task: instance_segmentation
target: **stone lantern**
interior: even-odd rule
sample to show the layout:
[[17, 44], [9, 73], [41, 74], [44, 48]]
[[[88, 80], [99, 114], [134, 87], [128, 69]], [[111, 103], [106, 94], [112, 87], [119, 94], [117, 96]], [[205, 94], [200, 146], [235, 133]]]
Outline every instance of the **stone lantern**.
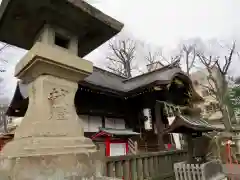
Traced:
[[78, 82], [90, 75], [93, 69], [92, 63], [81, 58], [106, 41], [116, 34], [122, 29], [123, 25], [115, 20], [99, 11], [81, 0], [43, 0], [39, 1], [25, 0], [3, 0], [0, 9], [0, 40], [13, 45], [29, 50], [17, 65], [15, 71], [15, 76], [23, 81], [23, 83], [29, 84], [29, 104], [28, 109], [19, 128], [16, 131], [14, 140], [6, 145], [3, 149], [2, 154], [2, 171], [6, 172], [11, 179], [18, 180], [22, 180], [71, 179], [75, 177], [85, 179], [94, 179], [99, 171], [96, 166], [99, 159], [96, 148], [92, 141], [84, 137], [83, 128], [79, 123], [74, 104], [74, 99], [78, 86]]

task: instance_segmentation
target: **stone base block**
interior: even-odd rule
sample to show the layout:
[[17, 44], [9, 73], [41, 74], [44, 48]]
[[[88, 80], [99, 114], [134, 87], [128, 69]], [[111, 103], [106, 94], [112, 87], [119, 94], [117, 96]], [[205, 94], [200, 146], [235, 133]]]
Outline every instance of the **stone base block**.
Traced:
[[0, 173], [1, 180], [6, 180], [4, 179], [13, 180], [70, 180], [91, 179], [102, 175], [102, 169], [103, 165], [99, 159], [99, 153], [89, 153], [85, 152], [87, 153], [71, 154], [57, 155], [41, 156], [37, 156], [17, 158], [6, 158], [1, 161], [1, 169]]
[[94, 179], [92, 180], [123, 180], [121, 179], [120, 179], [112, 177], [97, 177]]
[[14, 139], [14, 140], [10, 142], [3, 148], [2, 153], [3, 158], [5, 157], [12, 158], [16, 157], [20, 158], [21, 157], [38, 156], [43, 155], [41, 156], [50, 155], [72, 154], [87, 153], [95, 153], [96, 151], [96, 147], [91, 140], [91, 139], [81, 136], [79, 137], [31, 137], [18, 139]]

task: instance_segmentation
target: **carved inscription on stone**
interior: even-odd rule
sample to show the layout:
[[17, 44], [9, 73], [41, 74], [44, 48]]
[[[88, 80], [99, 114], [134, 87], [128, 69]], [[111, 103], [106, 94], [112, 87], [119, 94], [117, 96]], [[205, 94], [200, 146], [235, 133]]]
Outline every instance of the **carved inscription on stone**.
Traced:
[[49, 119], [63, 120], [67, 120], [68, 119], [67, 116], [71, 113], [68, 110], [68, 104], [65, 99], [67, 94], [70, 92], [66, 90], [61, 88], [53, 88], [51, 92], [49, 94], [48, 100], [50, 101], [51, 107], [51, 115]]
[[67, 109], [61, 106], [57, 107], [53, 107], [53, 118], [55, 118], [57, 120], [67, 120], [67, 117], [68, 113]]

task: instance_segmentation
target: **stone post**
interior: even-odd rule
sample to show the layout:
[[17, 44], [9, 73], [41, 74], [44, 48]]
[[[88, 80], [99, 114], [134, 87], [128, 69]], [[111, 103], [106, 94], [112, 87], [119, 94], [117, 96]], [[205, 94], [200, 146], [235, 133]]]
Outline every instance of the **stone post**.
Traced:
[[[74, 103], [74, 98], [78, 87], [77, 83], [86, 77], [91, 74], [93, 67], [92, 63], [78, 57], [76, 51], [77, 41], [74, 37], [55, 28], [46, 25], [36, 39], [36, 42], [32, 48], [17, 65], [15, 71], [15, 75], [25, 83], [29, 83], [29, 104], [28, 109], [19, 128], [16, 131], [14, 140], [6, 145], [2, 152], [2, 171], [6, 172], [11, 180], [60, 180], [81, 179], [95, 179], [98, 174], [96, 165], [99, 159], [97, 155], [96, 147], [90, 139], [84, 137], [83, 128], [79, 122]], [[54, 44], [54, 39], [57, 31], [67, 39], [67, 49]]]

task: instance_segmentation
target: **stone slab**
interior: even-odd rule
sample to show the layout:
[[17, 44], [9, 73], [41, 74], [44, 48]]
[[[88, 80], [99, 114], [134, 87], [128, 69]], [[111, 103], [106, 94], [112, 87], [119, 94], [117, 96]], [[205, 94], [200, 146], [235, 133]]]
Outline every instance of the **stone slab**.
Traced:
[[[83, 178], [82, 179], [80, 178], [75, 180], [123, 180], [121, 179], [120, 179], [112, 177], [93, 177], [89, 178]], [[0, 179], [3, 180], [12, 180], [5, 174], [1, 174], [1, 171], [0, 174]], [[58, 179], [50, 179], [53, 180], [67, 180], [63, 178], [62, 179], [60, 178]], [[38, 180], [37, 178], [36, 180]], [[44, 180], [46, 180], [45, 178]], [[71, 180], [73, 180], [72, 178]]]
[[3, 172], [11, 172], [10, 177], [10, 179], [25, 180], [33, 180], [38, 176], [37, 180], [44, 180], [48, 179], [55, 180], [53, 179], [59, 180], [63, 177], [70, 180], [73, 176], [77, 179], [86, 178], [96, 177], [102, 175], [102, 167], [101, 160], [96, 156], [94, 156], [87, 152], [87, 149], [86, 152], [77, 154], [71, 153], [63, 155], [53, 155], [45, 156], [41, 155], [37, 156], [31, 156], [20, 158], [6, 158], [1, 160], [1, 168], [2, 176], [7, 175]]
[[[63, 28], [77, 35], [79, 42], [79, 56], [82, 57], [86, 55], [116, 34], [123, 28], [123, 24], [108, 16], [103, 13], [82, 0], [43, 0], [39, 1], [25, 0], [2, 0], [0, 8], [0, 41], [17, 46], [21, 48], [29, 50], [33, 45], [37, 35], [46, 22]], [[11, 33], [8, 33], [10, 29]]]
[[222, 165], [224, 174], [229, 175], [238, 175], [240, 178], [240, 165], [236, 164], [224, 164]]
[[92, 73], [93, 69], [93, 63], [84, 59], [80, 58], [74, 54], [68, 52], [68, 50], [56, 46], [45, 44], [46, 43], [37, 42], [31, 49], [16, 66], [15, 71], [15, 76], [21, 79], [26, 83], [30, 82], [35, 79], [39, 76], [45, 74], [51, 75], [68, 80], [77, 82], [83, 79]]

